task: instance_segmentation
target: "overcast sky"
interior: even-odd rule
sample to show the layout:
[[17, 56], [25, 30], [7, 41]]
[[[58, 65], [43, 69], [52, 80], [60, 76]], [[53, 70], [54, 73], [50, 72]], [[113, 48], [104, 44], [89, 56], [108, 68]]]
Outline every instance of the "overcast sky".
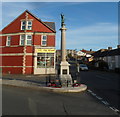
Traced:
[[79, 50], [84, 48], [85, 49], [89, 50], [90, 49], [97, 50], [103, 48], [108, 48], [108, 46], [114, 47], [115, 49], [118, 44], [118, 3], [116, 2], [3, 2], [2, 5], [2, 24], [1, 28], [3, 28], [7, 25], [27, 9], [28, 10], [43, 21], [46, 21], [55, 22], [56, 26], [56, 48], [59, 49], [60, 47], [60, 32], [59, 30], [61, 25], [60, 24], [60, 15], [62, 12], [65, 16], [65, 22], [67, 30], [66, 33], [66, 48], [69, 49], [75, 49]]

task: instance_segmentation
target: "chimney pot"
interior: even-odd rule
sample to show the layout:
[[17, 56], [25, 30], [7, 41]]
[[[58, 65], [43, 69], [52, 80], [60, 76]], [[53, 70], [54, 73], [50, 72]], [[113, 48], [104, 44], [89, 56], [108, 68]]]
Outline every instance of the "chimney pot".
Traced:
[[112, 50], [112, 47], [108, 47], [108, 50]]
[[117, 48], [120, 48], [120, 45], [117, 45]]

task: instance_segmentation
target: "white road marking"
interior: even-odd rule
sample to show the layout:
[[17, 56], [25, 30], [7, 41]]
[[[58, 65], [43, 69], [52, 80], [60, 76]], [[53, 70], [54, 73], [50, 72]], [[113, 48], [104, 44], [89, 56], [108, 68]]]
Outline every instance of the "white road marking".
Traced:
[[98, 96], [96, 96], [97, 99], [102, 100], [102, 98]]
[[93, 91], [89, 90], [87, 91], [91, 93]]
[[91, 94], [94, 96], [96, 96], [96, 94], [92, 92]]
[[113, 107], [108, 107], [111, 109], [114, 111]]
[[119, 110], [114, 107], [108, 107], [111, 109], [116, 112], [119, 112]]
[[101, 102], [107, 106], [112, 110], [117, 113], [120, 112], [120, 110], [116, 109], [115, 107], [111, 107], [109, 103], [108, 102], [103, 100], [104, 99], [98, 96], [94, 93], [92, 93], [94, 92], [88, 89], [87, 91], [93, 95], [95, 97], [100, 100], [101, 100]]
[[101, 101], [102, 103], [106, 105], [111, 105], [106, 101]]

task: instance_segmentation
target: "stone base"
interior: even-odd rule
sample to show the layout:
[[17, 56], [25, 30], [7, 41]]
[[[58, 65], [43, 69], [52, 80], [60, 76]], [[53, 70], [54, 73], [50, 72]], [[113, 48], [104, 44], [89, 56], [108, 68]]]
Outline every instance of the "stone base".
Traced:
[[69, 75], [69, 68], [70, 64], [66, 61], [61, 61], [60, 68], [60, 75]]
[[67, 87], [72, 86], [73, 82], [72, 84], [72, 78], [70, 74], [68, 75], [59, 75], [59, 76], [61, 83], [62, 87]]

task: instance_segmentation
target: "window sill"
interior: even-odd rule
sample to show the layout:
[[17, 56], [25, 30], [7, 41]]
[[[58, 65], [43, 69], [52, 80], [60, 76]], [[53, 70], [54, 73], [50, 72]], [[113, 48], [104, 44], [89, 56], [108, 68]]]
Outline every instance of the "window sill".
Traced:
[[40, 45], [43, 47], [47, 47], [47, 45]]

